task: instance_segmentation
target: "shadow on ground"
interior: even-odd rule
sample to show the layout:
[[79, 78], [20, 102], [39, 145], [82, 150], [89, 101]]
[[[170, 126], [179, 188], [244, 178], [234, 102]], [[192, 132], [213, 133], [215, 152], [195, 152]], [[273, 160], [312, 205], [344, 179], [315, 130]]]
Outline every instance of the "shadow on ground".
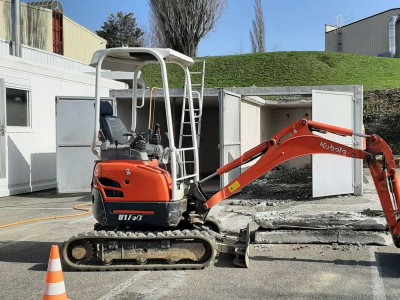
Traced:
[[47, 266], [49, 258], [50, 251], [51, 245], [59, 245], [61, 250], [61, 246], [59, 243], [51, 242], [25, 241], [21, 241], [17, 242], [9, 241], [11, 242], [0, 242], [0, 261], [4, 262], [17, 263], [22, 263], [37, 264], [29, 268], [29, 270], [42, 271], [47, 270]]
[[376, 252], [375, 255], [376, 260], [379, 264], [379, 265], [378, 269], [381, 276], [381, 277], [390, 278], [400, 278], [400, 250], [399, 253], [384, 253]]
[[214, 264], [214, 267], [221, 268], [235, 268], [237, 267], [233, 264], [233, 260], [234, 256], [229, 254], [224, 253], [220, 253], [217, 260]]
[[89, 197], [90, 200], [90, 193], [70, 193], [62, 194], [58, 193], [56, 189], [47, 189], [49, 190], [44, 190], [35, 192], [27, 193], [18, 195], [18, 197], [24, 198], [28, 198], [37, 199], [35, 198], [42, 199], [60, 199], [64, 198], [83, 197], [81, 198]]

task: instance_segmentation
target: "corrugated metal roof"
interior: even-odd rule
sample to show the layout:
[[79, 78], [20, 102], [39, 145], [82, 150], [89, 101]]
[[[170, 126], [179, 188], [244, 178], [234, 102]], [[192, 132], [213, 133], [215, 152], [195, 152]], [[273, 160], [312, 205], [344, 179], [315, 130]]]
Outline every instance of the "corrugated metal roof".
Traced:
[[49, 9], [63, 13], [63, 8], [59, 0], [52, 0], [50, 1], [45, 1], [29, 2], [26, 4], [33, 6], [41, 7]]

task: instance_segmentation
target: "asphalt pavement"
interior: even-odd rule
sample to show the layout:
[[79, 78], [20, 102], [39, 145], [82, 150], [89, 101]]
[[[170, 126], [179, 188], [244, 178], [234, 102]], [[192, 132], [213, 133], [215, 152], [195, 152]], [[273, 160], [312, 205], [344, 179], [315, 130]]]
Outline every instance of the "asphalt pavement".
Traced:
[[[379, 247], [361, 246], [349, 247], [330, 245], [252, 245], [250, 255], [251, 266], [247, 270], [234, 267], [230, 257], [221, 255], [214, 266], [199, 271], [155, 271], [137, 272], [129, 271], [107, 272], [64, 272], [67, 293], [70, 299], [175, 299], [179, 298], [192, 299], [399, 299], [400, 291], [400, 250], [393, 246]], [[0, 229], [0, 299], [40, 299], [44, 291], [46, 271], [51, 244], [60, 244], [71, 236], [82, 232], [91, 230], [95, 221], [91, 214], [73, 218], [45, 221]], [[80, 213], [72, 209], [74, 205], [90, 202], [90, 198], [87, 194], [62, 196], [50, 191], [0, 199], [0, 226], [19, 221], [42, 217]]]

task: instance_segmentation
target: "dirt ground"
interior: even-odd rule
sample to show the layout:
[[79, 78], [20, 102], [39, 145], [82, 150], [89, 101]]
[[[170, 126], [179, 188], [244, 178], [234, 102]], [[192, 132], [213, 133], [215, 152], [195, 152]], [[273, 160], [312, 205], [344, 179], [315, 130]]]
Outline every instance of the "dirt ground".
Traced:
[[237, 199], [246, 200], [248, 204], [263, 201], [263, 202], [279, 204], [292, 202], [295, 201], [304, 201], [312, 197], [312, 169], [290, 169], [288, 170], [274, 170], [270, 172], [262, 179], [258, 179], [247, 187], [240, 193], [234, 196], [232, 199]]

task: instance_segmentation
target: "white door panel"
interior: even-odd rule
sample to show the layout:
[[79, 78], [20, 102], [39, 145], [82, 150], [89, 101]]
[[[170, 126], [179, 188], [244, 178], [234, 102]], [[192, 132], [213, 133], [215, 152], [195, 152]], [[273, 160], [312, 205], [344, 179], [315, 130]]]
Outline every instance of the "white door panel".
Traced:
[[[316, 155], [312, 155], [312, 165], [313, 197], [318, 197], [354, 193], [354, 159], [332, 155], [320, 154]], [[354, 107], [353, 94], [349, 93], [313, 90], [312, 97], [312, 115], [313, 121], [324, 123], [345, 128], [354, 129]], [[344, 137], [333, 134], [322, 134], [316, 133], [327, 139], [353, 147], [353, 137]]]
[[[219, 95], [220, 115], [220, 162], [221, 166], [225, 165], [230, 162], [239, 157], [241, 153], [240, 130], [240, 118], [241, 96], [231, 92], [221, 90]], [[221, 188], [225, 186], [235, 178], [240, 175], [240, 168], [237, 168], [221, 176]]]
[[[94, 162], [97, 158], [91, 151], [91, 145], [93, 136], [95, 111], [94, 106], [94, 98], [82, 97], [57, 97], [56, 113], [56, 120], [57, 152], [57, 189], [59, 193], [69, 193], [86, 192], [90, 191], [90, 184], [92, 177]], [[110, 97], [106, 101], [113, 101]]]

